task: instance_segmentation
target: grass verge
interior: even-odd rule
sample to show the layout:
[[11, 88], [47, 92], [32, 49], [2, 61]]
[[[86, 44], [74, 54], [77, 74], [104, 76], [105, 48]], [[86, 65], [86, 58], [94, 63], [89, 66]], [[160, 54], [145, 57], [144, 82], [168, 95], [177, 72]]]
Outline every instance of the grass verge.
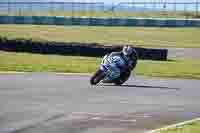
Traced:
[[[34, 54], [22, 53], [6, 52], [0, 51], [0, 71], [7, 71], [30, 72], [53, 72], [76, 73], [94, 73], [99, 66], [101, 59], [99, 58], [89, 57], [69, 56], [47, 55]], [[135, 70], [136, 74], [139, 75], [162, 77], [187, 78], [191, 78], [200, 79], [200, 61], [198, 60], [182, 60], [160, 61], [155, 61], [139, 60], [139, 62]]]
[[178, 126], [178, 127], [165, 130], [161, 130], [161, 131], [155, 133], [200, 133], [200, 121], [195, 121], [197, 122], [193, 122], [182, 126]]
[[0, 37], [5, 37], [9, 39], [14, 39], [18, 38], [25, 39], [31, 39], [35, 41], [39, 41], [62, 42], [69, 42], [92, 43], [98, 43], [104, 45], [123, 45], [128, 44], [141, 47], [161, 47], [168, 48], [166, 47], [185, 48], [200, 48], [200, 37], [199, 39], [200, 31], [198, 28], [151, 28], [139, 27], [141, 28], [135, 27], [114, 27], [92, 26], [59, 26], [37, 25], [10, 25], [2, 24], [0, 27]]
[[149, 11], [139, 11], [141, 12], [134, 11], [130, 12], [132, 11], [61, 11], [57, 10], [59, 11], [46, 11], [22, 12], [23, 11], [7, 13], [8, 12], [0, 12], [0, 15], [8, 15], [27, 16], [57, 16], [80, 17], [95, 17], [100, 18], [102, 17], [117, 18], [115, 17], [120, 18], [137, 17], [150, 18], [183, 18], [181, 19], [188, 18], [199, 18], [200, 16], [195, 12], [187, 12], [175, 11], [177, 12], [162, 11], [158, 12], [158, 11], [153, 12]]

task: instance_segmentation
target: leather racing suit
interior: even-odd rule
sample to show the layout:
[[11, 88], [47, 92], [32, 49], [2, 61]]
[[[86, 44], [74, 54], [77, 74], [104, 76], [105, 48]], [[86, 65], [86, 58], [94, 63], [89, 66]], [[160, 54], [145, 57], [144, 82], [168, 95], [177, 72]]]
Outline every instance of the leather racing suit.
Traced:
[[111, 73], [106, 77], [105, 81], [111, 81], [118, 78], [122, 72], [128, 70], [126, 69], [132, 70], [134, 69], [137, 63], [137, 54], [136, 54], [132, 57], [127, 57], [121, 52], [113, 52], [110, 54], [108, 54], [104, 56], [102, 64], [106, 64], [110, 65], [108, 66], [103, 65], [100, 69], [104, 71], [109, 67], [111, 69]]

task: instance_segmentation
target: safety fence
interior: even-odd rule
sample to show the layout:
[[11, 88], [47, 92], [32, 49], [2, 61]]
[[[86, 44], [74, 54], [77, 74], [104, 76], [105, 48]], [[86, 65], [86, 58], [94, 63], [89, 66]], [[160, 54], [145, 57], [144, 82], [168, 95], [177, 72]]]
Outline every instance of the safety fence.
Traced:
[[196, 1], [197, 2], [170, 2], [158, 0], [154, 0], [153, 2], [141, 2], [133, 0], [132, 2], [116, 2], [112, 3], [108, 1], [109, 2], [93, 2], [93, 0], [87, 0], [87, 2], [29, 2], [0, 2], [0, 15], [29, 16], [58, 16], [79, 17], [83, 17], [83, 16], [95, 18], [98, 17], [121, 18], [135, 17], [156, 18], [182, 18], [186, 19], [191, 18], [200, 18], [200, 2]]

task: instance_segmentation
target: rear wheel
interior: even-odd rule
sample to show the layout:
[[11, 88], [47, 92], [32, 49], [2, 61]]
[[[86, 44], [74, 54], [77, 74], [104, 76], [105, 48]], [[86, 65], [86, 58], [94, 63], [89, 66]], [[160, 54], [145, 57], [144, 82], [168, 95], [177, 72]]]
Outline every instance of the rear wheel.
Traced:
[[116, 85], [121, 85], [127, 81], [129, 79], [131, 72], [129, 69], [128, 71], [126, 71], [122, 73], [121, 73], [120, 77], [115, 80], [114, 83]]
[[91, 77], [90, 82], [91, 85], [95, 85], [99, 83], [105, 76], [105, 74], [102, 70], [98, 69], [100, 70], [97, 70], [95, 74]]

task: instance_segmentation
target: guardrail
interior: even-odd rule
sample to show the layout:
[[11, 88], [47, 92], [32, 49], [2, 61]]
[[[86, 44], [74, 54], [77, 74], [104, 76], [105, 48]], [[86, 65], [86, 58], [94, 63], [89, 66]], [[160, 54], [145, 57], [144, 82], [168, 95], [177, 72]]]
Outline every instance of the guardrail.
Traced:
[[41, 24], [48, 25], [78, 25], [97, 26], [135, 26], [164, 27], [200, 27], [200, 19], [186, 19], [188, 20], [182, 19], [156, 19], [136, 18], [131, 18], [127, 19], [119, 18], [95, 18], [79, 17], [73, 18], [75, 17], [62, 17], [42, 16], [0, 16], [0, 24], [36, 24], [43, 25]]

